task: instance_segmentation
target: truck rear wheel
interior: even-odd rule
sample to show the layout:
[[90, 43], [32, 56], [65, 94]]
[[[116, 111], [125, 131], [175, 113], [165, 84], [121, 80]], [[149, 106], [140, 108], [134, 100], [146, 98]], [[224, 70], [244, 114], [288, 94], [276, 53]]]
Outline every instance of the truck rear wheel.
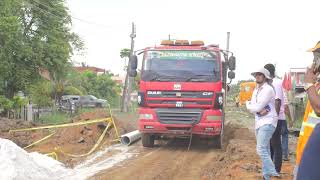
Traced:
[[154, 142], [155, 138], [152, 134], [142, 134], [142, 141], [143, 147], [152, 147], [154, 146]]

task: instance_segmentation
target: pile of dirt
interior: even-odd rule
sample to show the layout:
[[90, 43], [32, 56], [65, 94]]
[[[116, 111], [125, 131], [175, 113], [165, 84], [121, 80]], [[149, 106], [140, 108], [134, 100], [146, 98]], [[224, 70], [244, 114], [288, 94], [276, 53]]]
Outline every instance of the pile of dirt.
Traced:
[[[204, 180], [210, 179], [227, 180], [234, 180], [239, 179], [254, 180], [262, 178], [261, 167], [261, 162], [259, 157], [256, 152], [256, 144], [254, 135], [249, 129], [245, 128], [233, 128], [233, 134], [226, 148], [225, 153], [221, 154], [215, 158], [215, 162], [204, 172], [201, 179]], [[288, 180], [292, 180], [292, 174], [294, 165], [288, 162], [283, 162], [281, 174], [281, 179]]]
[[[15, 129], [35, 127], [35, 125], [24, 121], [6, 120], [1, 120], [0, 123], [1, 132], [0, 137], [3, 138], [9, 139], [16, 143], [19, 147], [24, 147], [49, 135], [55, 133], [50, 138], [32, 147], [25, 149], [29, 152], [33, 152], [36, 151], [45, 154], [49, 153], [56, 152], [58, 156], [58, 160], [62, 162], [71, 167], [75, 165], [79, 162], [83, 160], [83, 158], [75, 157], [71, 157], [66, 155], [62, 152], [79, 155], [89, 152], [96, 143], [103, 131], [106, 127], [108, 123], [97, 123], [85, 125], [54, 129], [47, 129], [31, 131], [17, 132], [8, 134], [9, 129]], [[97, 119], [105, 118], [109, 117], [109, 113], [108, 113], [103, 109], [98, 109], [92, 112], [87, 112], [83, 113], [76, 117], [71, 120], [74, 122], [80, 122]], [[108, 131], [102, 143], [102, 147], [112, 144], [117, 137], [114, 127]], [[120, 134], [126, 132], [126, 130], [122, 123], [113, 118]]]
[[9, 139], [17, 144], [18, 146], [23, 147], [24, 147], [32, 143], [33, 141], [33, 139], [29, 137], [33, 137], [33, 133], [29, 131], [23, 132], [18, 132], [14, 134], [9, 133], [9, 130], [15, 129], [28, 128], [34, 127], [36, 126], [32, 123], [25, 121], [19, 121], [11, 119], [4, 118], [0, 118], [0, 138]]
[[86, 120], [99, 119], [108, 117], [111, 115], [104, 109], [95, 109], [97, 110], [82, 113], [74, 118], [73, 117], [73, 121]]

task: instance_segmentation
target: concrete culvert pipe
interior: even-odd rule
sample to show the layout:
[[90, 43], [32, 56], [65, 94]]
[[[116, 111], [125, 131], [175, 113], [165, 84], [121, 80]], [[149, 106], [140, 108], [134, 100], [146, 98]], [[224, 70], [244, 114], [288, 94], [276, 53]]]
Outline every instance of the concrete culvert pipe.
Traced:
[[121, 143], [125, 145], [129, 145], [138, 140], [141, 138], [141, 132], [140, 134], [139, 130], [134, 130], [136, 131], [133, 131], [129, 133], [125, 134], [121, 136]]

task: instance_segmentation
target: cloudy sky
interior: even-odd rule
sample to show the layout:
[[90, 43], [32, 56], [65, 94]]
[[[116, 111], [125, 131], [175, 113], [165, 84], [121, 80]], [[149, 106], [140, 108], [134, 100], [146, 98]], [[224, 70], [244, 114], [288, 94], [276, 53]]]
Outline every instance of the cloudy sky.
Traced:
[[218, 44], [225, 49], [227, 32], [231, 32], [230, 45], [230, 50], [234, 52], [237, 60], [236, 80], [251, 78], [249, 73], [269, 62], [276, 64], [279, 76], [283, 76], [284, 72], [289, 71], [290, 67], [305, 67], [312, 63], [312, 54], [305, 51], [314, 46], [320, 39], [320, 24], [318, 19], [319, 15], [320, 1], [314, 0], [209, 0], [126, 0], [66, 0], [72, 16], [81, 20], [73, 19], [73, 31], [79, 34], [86, 43], [86, 48], [84, 56], [74, 56], [73, 60], [79, 62], [85, 62], [89, 65], [104, 68], [118, 74], [124, 74], [123, 68], [124, 62], [119, 55], [122, 48], [130, 48], [130, 41], [131, 23], [135, 22], [137, 34], [135, 49], [141, 49], [148, 46], [158, 45], [162, 39], [167, 39], [169, 34], [175, 39], [204, 40], [206, 44]]

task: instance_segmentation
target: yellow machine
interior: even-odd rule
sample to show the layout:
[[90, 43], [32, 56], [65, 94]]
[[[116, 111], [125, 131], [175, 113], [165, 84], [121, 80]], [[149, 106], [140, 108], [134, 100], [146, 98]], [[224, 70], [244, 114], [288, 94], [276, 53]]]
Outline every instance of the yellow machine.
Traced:
[[246, 101], [251, 100], [251, 97], [254, 90], [256, 86], [256, 83], [254, 82], [244, 82], [240, 84], [239, 102], [239, 105], [241, 105], [245, 104]]

